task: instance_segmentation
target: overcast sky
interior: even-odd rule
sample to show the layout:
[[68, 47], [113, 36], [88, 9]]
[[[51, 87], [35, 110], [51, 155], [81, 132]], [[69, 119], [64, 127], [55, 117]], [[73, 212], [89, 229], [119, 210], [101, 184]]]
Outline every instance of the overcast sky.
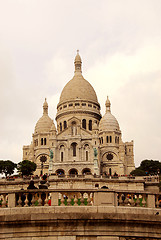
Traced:
[[49, 114], [51, 118], [55, 119], [57, 103], [62, 90], [66, 83], [73, 77], [74, 69], [73, 64], [77, 49], [79, 49], [83, 64], [83, 75], [92, 85], [96, 91], [101, 108], [102, 116], [105, 112], [105, 103], [107, 94], [111, 101], [111, 112], [118, 120], [122, 133], [123, 141], [134, 141], [135, 163], [137, 167], [143, 159], [161, 160], [161, 0], [155, 0], [58, 0], [0, 0], [0, 108], [0, 159], [9, 159], [15, 162], [22, 161], [22, 147], [31, 143], [32, 137], [36, 123], [42, 115], [42, 105], [46, 96], [49, 106]]

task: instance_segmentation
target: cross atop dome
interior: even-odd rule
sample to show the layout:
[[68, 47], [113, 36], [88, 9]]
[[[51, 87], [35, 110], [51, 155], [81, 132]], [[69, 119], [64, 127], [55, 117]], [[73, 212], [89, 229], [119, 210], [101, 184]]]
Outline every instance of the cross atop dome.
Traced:
[[75, 73], [82, 73], [82, 72], [81, 68], [82, 64], [81, 58], [79, 54], [79, 50], [77, 50], [77, 54], [75, 58], [74, 65], [75, 63]]

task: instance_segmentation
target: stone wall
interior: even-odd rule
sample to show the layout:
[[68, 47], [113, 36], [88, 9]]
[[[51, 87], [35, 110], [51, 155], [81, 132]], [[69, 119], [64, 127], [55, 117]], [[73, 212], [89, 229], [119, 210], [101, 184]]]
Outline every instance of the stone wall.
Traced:
[[24, 240], [98, 240], [135, 240], [146, 239], [150, 240], [155, 239], [161, 239], [161, 209], [157, 210], [160, 214], [156, 215], [156, 210], [157, 209], [128, 208], [120, 207], [102, 206], [98, 207], [94, 206], [70, 207], [66, 206], [64, 207], [58, 206], [56, 207], [33, 207], [0, 209], [0, 239]]
[[[143, 190], [152, 191], [157, 191], [158, 187], [159, 179], [157, 176], [144, 178], [145, 177], [123, 177], [125, 176], [119, 177], [110, 177], [100, 176], [95, 178], [93, 175], [75, 176], [76, 177], [63, 176], [51, 175], [48, 180], [50, 184], [50, 189], [99, 189], [103, 187], [107, 187], [108, 189], [121, 190], [136, 190], [145, 191]], [[14, 179], [8, 180], [4, 179], [0, 179], [0, 187], [1, 191], [4, 190], [20, 190], [21, 188], [26, 189], [29, 184], [30, 180], [29, 178], [25, 180], [21, 178], [17, 178], [19, 179]], [[35, 179], [35, 184], [37, 187], [41, 179]]]

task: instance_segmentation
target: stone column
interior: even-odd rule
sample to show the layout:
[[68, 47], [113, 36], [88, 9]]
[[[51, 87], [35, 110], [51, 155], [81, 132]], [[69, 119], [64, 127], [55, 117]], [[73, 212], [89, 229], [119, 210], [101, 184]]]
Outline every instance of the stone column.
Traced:
[[94, 206], [116, 206], [116, 196], [115, 192], [109, 191], [111, 192], [105, 191], [99, 192], [98, 190], [98, 192], [94, 192]]
[[15, 201], [16, 203], [15, 197], [15, 193], [9, 193], [8, 196], [8, 207], [11, 208], [15, 207]]
[[153, 194], [148, 194], [147, 201], [147, 207], [151, 208], [155, 208], [155, 195]]
[[59, 193], [57, 192], [51, 192], [51, 206], [58, 206]]

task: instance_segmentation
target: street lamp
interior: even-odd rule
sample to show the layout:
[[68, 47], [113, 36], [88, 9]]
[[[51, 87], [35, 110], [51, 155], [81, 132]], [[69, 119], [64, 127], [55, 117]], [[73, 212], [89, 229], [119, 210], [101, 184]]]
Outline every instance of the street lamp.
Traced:
[[46, 155], [45, 157], [44, 155], [40, 157], [41, 167], [41, 174], [39, 175], [43, 175], [43, 168], [44, 164], [47, 160]]

